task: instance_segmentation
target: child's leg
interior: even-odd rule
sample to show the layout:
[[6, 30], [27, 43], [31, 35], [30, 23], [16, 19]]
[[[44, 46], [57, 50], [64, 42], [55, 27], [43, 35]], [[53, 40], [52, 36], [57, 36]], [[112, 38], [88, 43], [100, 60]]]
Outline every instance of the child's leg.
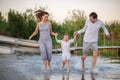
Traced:
[[63, 69], [65, 65], [65, 60], [62, 60], [62, 67], [61, 65], [62, 69]]
[[65, 56], [63, 52], [62, 55], [62, 63], [61, 68], [63, 69], [65, 65]]
[[66, 60], [66, 65], [67, 71], [69, 74], [70, 68], [70, 60], [68, 60], [70, 59]]

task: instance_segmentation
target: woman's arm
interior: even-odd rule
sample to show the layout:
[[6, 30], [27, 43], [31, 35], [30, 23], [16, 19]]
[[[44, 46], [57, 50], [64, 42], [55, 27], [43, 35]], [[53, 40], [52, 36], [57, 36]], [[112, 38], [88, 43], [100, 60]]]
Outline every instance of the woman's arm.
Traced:
[[52, 30], [52, 26], [50, 22], [49, 25], [50, 23], [50, 34], [54, 36], [55, 36], [56, 32], [55, 34]]
[[37, 23], [35, 30], [29, 38], [29, 40], [33, 39], [31, 38], [38, 34], [39, 27], [39, 23]]

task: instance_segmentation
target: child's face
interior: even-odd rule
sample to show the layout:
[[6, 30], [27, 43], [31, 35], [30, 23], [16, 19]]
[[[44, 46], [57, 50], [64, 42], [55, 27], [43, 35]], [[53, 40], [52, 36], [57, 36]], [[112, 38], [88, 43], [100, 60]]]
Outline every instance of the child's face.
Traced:
[[68, 41], [69, 39], [68, 35], [64, 35], [63, 40]]

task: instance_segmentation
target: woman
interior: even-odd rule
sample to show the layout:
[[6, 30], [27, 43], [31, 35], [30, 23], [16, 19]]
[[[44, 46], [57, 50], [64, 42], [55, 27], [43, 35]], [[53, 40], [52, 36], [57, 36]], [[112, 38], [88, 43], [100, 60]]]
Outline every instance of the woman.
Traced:
[[37, 10], [36, 12], [35, 10], [36, 16], [36, 17], [38, 20], [38, 22], [35, 30], [31, 36], [30, 35], [29, 40], [31, 40], [33, 36], [37, 35], [39, 30], [40, 35], [39, 40], [39, 47], [41, 52], [41, 56], [45, 67], [45, 70], [49, 70], [50, 68], [50, 63], [52, 56], [52, 42], [50, 34], [51, 35], [55, 35], [54, 31], [53, 33], [52, 31], [52, 27], [50, 22], [48, 21], [49, 13], [41, 10]]

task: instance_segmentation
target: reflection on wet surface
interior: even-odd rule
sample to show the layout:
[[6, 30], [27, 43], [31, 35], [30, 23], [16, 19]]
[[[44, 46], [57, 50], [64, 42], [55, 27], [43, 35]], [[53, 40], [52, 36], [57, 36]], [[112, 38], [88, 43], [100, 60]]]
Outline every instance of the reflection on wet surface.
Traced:
[[15, 55], [11, 55], [3, 56], [5, 58], [0, 57], [0, 69], [2, 66], [6, 66], [9, 71], [9, 68], [13, 68], [14, 69], [18, 72], [19, 72], [26, 77], [26, 80], [120, 80], [120, 64], [113, 63], [109, 63], [110, 61], [103, 58], [98, 57], [97, 63], [95, 71], [95, 74], [91, 73], [91, 65], [92, 57], [88, 57], [85, 62], [86, 68], [84, 74], [81, 70], [81, 56], [72, 56], [71, 59], [70, 74], [66, 73], [66, 69], [62, 70], [61, 69], [61, 55], [57, 54], [58, 55], [53, 55], [53, 57], [51, 63], [51, 70], [46, 72], [44, 69], [42, 61], [40, 56], [38, 55], [31, 56], [27, 55], [24, 56], [22, 60], [21, 59], [17, 59]]
[[[90, 73], [91, 77], [90, 76], [89, 80], [96, 80], [95, 77], [94, 73]], [[83, 72], [82, 75], [81, 80], [87, 80], [85, 78], [85, 74]]]
[[64, 73], [62, 76], [62, 80], [69, 80], [69, 75], [71, 74], [67, 73], [66, 76]]

